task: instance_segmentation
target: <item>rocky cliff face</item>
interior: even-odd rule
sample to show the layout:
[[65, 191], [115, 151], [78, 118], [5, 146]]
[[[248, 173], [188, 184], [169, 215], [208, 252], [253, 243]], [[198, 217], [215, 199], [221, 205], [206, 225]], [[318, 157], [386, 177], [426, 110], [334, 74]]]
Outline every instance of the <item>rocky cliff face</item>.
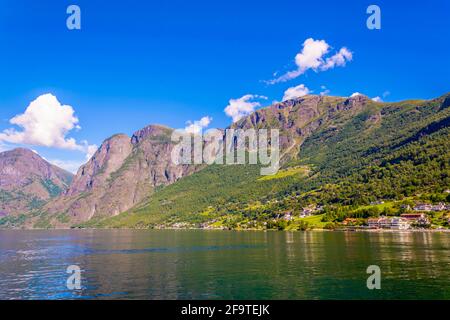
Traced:
[[288, 161], [297, 155], [302, 142], [316, 130], [320, 127], [325, 126], [329, 123], [335, 124], [340, 122], [344, 122], [350, 119], [369, 105], [375, 103], [367, 97], [362, 95], [349, 98], [310, 95], [274, 104], [269, 107], [258, 110], [234, 124], [230, 128], [239, 129], [276, 129], [280, 130], [280, 146], [282, 153], [282, 161]]
[[84, 222], [94, 218], [115, 216], [127, 210], [152, 194], [156, 187], [170, 184], [195, 171], [195, 167], [186, 165], [180, 166], [173, 164], [171, 160], [171, 153], [174, 145], [171, 141], [172, 129], [161, 126], [151, 125], [133, 134], [131, 138], [123, 134], [115, 135], [104, 142], [88, 163], [80, 168], [67, 192], [45, 208], [54, 216], [63, 214], [66, 218], [53, 220], [53, 224], [60, 226]]
[[[116, 135], [106, 140], [88, 163], [80, 168], [68, 190], [45, 208], [52, 215], [51, 224], [60, 227], [86, 222], [92, 219], [116, 216], [134, 207], [150, 196], [158, 186], [169, 185], [201, 168], [190, 165], [174, 165], [171, 160], [171, 155], [174, 145], [171, 141], [172, 129], [162, 126], [150, 125], [134, 133], [131, 138], [123, 134]], [[360, 96], [349, 98], [310, 96], [287, 101], [259, 110], [231, 126], [231, 128], [247, 129], [252, 128], [258, 129], [263, 128], [280, 130], [281, 148], [285, 162], [298, 154], [298, 149], [304, 139], [320, 126], [330, 119], [341, 116], [343, 110], [348, 117], [358, 112], [371, 101], [366, 97]]]
[[43, 159], [36, 153], [26, 149], [20, 148], [0, 153], [0, 215], [3, 216], [25, 213], [37, 208], [45, 202], [65, 191], [72, 179], [72, 174], [49, 163]]
[[[46, 205], [43, 209], [42, 214], [29, 223], [30, 226], [44, 221], [46, 225], [57, 227], [67, 227], [93, 220], [116, 216], [132, 208], [137, 209], [144, 200], [149, 199], [158, 187], [171, 184], [188, 175], [200, 170], [202, 166], [172, 164], [171, 154], [175, 145], [171, 141], [172, 129], [163, 126], [151, 125], [136, 132], [130, 137], [123, 134], [115, 135], [105, 141], [87, 164], [79, 169], [71, 184], [63, 194]], [[279, 129], [282, 162], [286, 162], [297, 157], [302, 143], [317, 130], [328, 128], [333, 132], [340, 130], [340, 126], [375, 103], [363, 95], [350, 98], [319, 96], [306, 96], [273, 105], [259, 110], [231, 126], [235, 129]], [[377, 122], [377, 116], [373, 116], [373, 122]]]
[[101, 187], [106, 183], [111, 174], [119, 169], [123, 164], [126, 159], [132, 152], [132, 145], [129, 137], [123, 134], [118, 134], [104, 141], [103, 143], [88, 163], [82, 166], [78, 171], [71, 185], [66, 194], [68, 196], [74, 196], [85, 192], [89, 192], [94, 189]]

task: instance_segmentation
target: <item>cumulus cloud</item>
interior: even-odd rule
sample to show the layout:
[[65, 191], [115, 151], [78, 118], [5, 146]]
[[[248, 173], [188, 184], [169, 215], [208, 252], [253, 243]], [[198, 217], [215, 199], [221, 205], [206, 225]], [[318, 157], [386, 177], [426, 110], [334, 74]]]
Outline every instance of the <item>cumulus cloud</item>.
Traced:
[[300, 84], [300, 85], [293, 87], [289, 88], [284, 92], [283, 101], [284, 101], [300, 97], [304, 96], [310, 93], [311, 92], [304, 84]]
[[303, 72], [309, 69], [316, 69], [323, 65], [323, 61], [322, 57], [328, 52], [330, 46], [323, 40], [315, 40], [309, 37], [303, 44], [303, 48], [301, 52], [296, 55], [295, 61], [300, 70]]
[[16, 144], [50, 147], [62, 149], [75, 150], [87, 153], [91, 152], [96, 146], [89, 145], [86, 140], [79, 144], [74, 138], [67, 138], [69, 132], [75, 129], [80, 129], [78, 118], [74, 114], [74, 109], [68, 105], [62, 105], [53, 94], [44, 94], [31, 102], [23, 114], [17, 115], [10, 120], [11, 124], [20, 127], [20, 131], [14, 128], [7, 129], [0, 133], [0, 142], [4, 142]]
[[376, 102], [382, 102], [384, 101], [380, 98], [382, 97], [377, 96], [371, 99]]
[[330, 57], [324, 57], [329, 53], [330, 45], [324, 40], [314, 40], [312, 37], [304, 41], [302, 50], [295, 57], [296, 70], [290, 71], [279, 77], [266, 82], [272, 84], [283, 82], [296, 78], [303, 74], [308, 70], [311, 69], [317, 72], [320, 71], [324, 71], [339, 66], [345, 66], [347, 62], [352, 60], [353, 56], [350, 50], [344, 47], [340, 49], [337, 53]]
[[337, 66], [345, 66], [347, 61], [351, 61], [352, 59], [352, 53], [346, 48], [344, 47], [340, 49], [340, 51], [331, 57], [327, 58], [324, 64], [320, 67], [322, 71], [325, 71], [329, 69], [333, 68]]
[[206, 117], [202, 117], [200, 120], [192, 122], [190, 121], [187, 122], [187, 126], [185, 127], [185, 131], [192, 134], [196, 134], [201, 133], [204, 128], [208, 127], [211, 122], [212, 122], [212, 118], [208, 116], [204, 116]]
[[267, 97], [258, 95], [247, 94], [240, 98], [236, 99], [230, 99], [229, 104], [224, 110], [227, 116], [231, 117], [233, 120], [233, 122], [236, 122], [242, 118], [252, 113], [256, 108], [261, 106], [260, 102], [254, 100], [258, 99], [262, 99], [267, 100]]
[[354, 97], [362, 95], [364, 95], [358, 92], [354, 92], [350, 97]]

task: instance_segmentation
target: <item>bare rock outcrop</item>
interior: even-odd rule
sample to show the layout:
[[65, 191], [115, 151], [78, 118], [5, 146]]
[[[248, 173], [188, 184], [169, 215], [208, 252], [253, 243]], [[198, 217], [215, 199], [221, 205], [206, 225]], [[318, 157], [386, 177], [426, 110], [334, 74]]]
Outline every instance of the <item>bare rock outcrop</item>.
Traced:
[[85, 222], [92, 219], [114, 216], [126, 211], [151, 195], [157, 187], [168, 185], [195, 171], [195, 167], [187, 165], [175, 165], [171, 160], [171, 155], [174, 145], [171, 141], [172, 129], [157, 125], [150, 125], [134, 133], [131, 138], [123, 134], [119, 134], [105, 140], [89, 162], [80, 168], [71, 185], [66, 193], [48, 205], [46, 209], [54, 216], [63, 215], [64, 219], [53, 219], [53, 224], [60, 227]]

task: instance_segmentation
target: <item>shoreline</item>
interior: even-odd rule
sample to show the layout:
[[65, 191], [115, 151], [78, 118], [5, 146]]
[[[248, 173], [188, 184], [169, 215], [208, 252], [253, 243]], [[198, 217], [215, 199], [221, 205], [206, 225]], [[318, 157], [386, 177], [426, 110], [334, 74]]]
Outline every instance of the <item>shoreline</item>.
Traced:
[[450, 229], [418, 229], [402, 230], [380, 229], [357, 229], [353, 230], [337, 229], [332, 230], [326, 229], [295, 230], [278, 230], [268, 229], [264, 230], [254, 229], [241, 229], [237, 230], [221, 229], [188, 228], [146, 228], [148, 229], [140, 228], [51, 228], [47, 229], [43, 228], [32, 228], [28, 229], [24, 228], [0, 228], [0, 231], [86, 231], [127, 230], [133, 230], [162, 231], [166, 230], [175, 231], [186, 231], [190, 230], [195, 231], [209, 231], [242, 232], [286, 232], [290, 233], [313, 232], [346, 232], [357, 233], [361, 232], [372, 233], [450, 233]]

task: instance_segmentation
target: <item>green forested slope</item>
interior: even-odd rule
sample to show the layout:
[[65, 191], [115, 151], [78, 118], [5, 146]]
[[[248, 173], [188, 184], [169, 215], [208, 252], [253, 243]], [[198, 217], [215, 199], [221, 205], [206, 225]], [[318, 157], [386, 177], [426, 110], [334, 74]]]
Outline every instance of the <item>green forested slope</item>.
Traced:
[[[294, 174], [280, 174], [272, 179], [261, 179], [258, 166], [211, 166], [160, 190], [146, 201], [128, 212], [108, 220], [90, 222], [85, 226], [122, 227], [153, 227], [159, 224], [170, 225], [176, 222], [196, 223], [238, 219], [258, 219], [262, 217], [272, 217], [287, 210], [296, 210], [309, 204], [340, 206], [344, 207], [365, 205], [377, 199], [401, 200], [406, 197], [438, 194], [450, 186], [450, 146], [449, 142], [450, 94], [440, 98], [430, 101], [409, 101], [388, 104], [368, 103], [359, 112], [350, 112], [344, 109], [332, 114], [321, 114], [320, 125], [308, 135], [303, 137], [299, 155], [284, 166], [285, 173], [290, 170], [304, 169]], [[266, 122], [273, 124], [273, 117]]]

